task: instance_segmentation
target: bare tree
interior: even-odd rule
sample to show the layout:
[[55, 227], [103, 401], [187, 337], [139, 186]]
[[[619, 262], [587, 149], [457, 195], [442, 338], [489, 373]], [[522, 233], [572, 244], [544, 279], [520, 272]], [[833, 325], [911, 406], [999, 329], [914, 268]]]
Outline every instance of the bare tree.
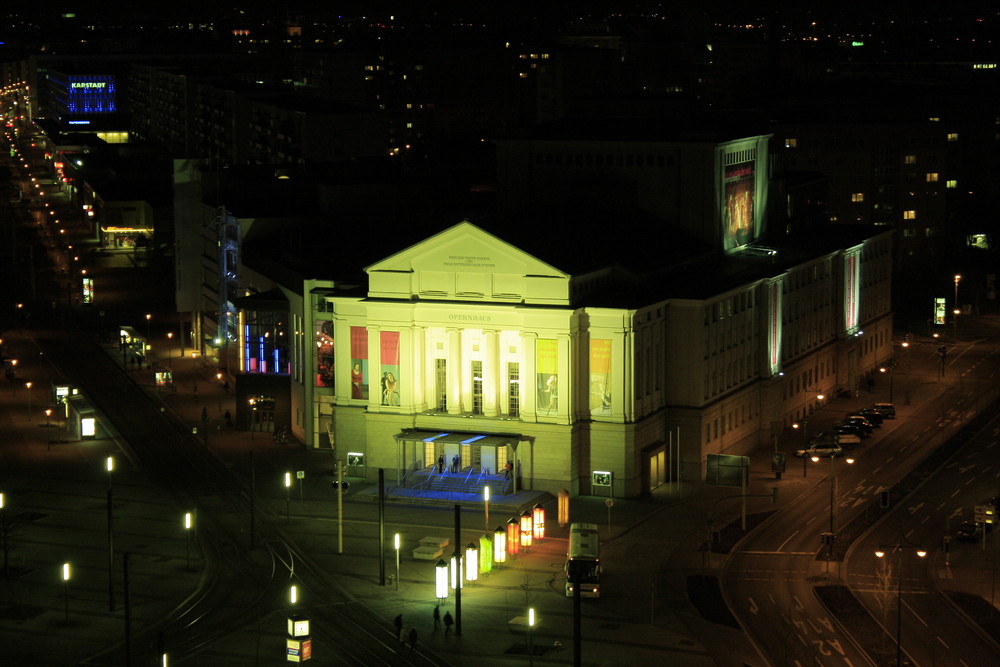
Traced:
[[893, 576], [893, 565], [891, 559], [887, 555], [879, 559], [879, 564], [875, 574], [875, 586], [873, 592], [874, 597], [879, 608], [882, 613], [882, 626], [884, 630], [882, 637], [882, 649], [885, 650], [885, 640], [887, 632], [887, 615], [896, 597]]

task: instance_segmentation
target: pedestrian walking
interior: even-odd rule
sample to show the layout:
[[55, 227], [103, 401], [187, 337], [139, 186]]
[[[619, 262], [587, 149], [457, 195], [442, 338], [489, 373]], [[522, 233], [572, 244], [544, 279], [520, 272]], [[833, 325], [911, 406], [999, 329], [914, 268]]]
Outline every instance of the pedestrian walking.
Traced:
[[227, 427], [232, 428], [232, 423], [230, 410], [229, 412], [228, 408], [225, 412], [224, 417], [225, 423]]
[[504, 479], [509, 480], [511, 476], [511, 472], [513, 468], [513, 464], [509, 461], [505, 464], [504, 471]]
[[444, 456], [443, 454], [439, 456], [438, 461], [438, 473], [442, 475], [444, 468]]
[[409, 647], [411, 651], [415, 649], [417, 642], [418, 637], [417, 635], [417, 631], [415, 627], [411, 627], [408, 634], [409, 642]]
[[207, 407], [203, 406], [202, 410], [201, 417], [202, 422], [206, 423], [209, 421], [208, 410], [207, 412]]
[[401, 612], [394, 620], [394, 624], [396, 631], [397, 638], [401, 636], [403, 627], [403, 618]]
[[451, 628], [454, 623], [454, 621], [450, 613], [451, 612], [446, 612], [443, 620], [445, 627], [445, 634], [446, 636], [450, 634]]
[[441, 617], [440, 614], [440, 605], [436, 605], [433, 611], [433, 620], [434, 632], [438, 631], [440, 624]]

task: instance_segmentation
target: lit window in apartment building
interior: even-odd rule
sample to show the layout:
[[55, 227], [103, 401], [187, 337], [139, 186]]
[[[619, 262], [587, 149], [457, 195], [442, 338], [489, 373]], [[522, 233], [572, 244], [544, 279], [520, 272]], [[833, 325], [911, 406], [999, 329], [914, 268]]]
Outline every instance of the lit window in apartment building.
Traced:
[[786, 138], [785, 141], [785, 147], [788, 148], [796, 148], [797, 146], [797, 138]]
[[947, 136], [947, 141], [952, 142], [958, 141], [958, 133], [948, 133]]
[[510, 417], [519, 417], [520, 394], [519, 371], [519, 362], [510, 362], [508, 365], [508, 412]]
[[911, 237], [915, 236], [915, 230], [911, 229], [903, 229], [903, 236], [906, 237]]
[[522, 72], [518, 74], [519, 78], [524, 79], [528, 77], [528, 74], [524, 72]]
[[851, 202], [864, 202], [864, 193], [860, 192], [855, 192], [857, 193], [852, 193], [851, 198]]
[[903, 220], [914, 220], [916, 217], [916, 210], [904, 210], [903, 215]]
[[937, 235], [936, 234], [936, 230], [933, 228], [925, 228], [925, 236], [929, 237]]
[[939, 174], [935, 172], [927, 172], [926, 175], [926, 182], [938, 182], [939, 178]]
[[909, 154], [904, 156], [904, 163], [907, 164], [916, 164], [917, 160], [917, 156], [913, 154]]
[[941, 118], [937, 117], [930, 117], [928, 120], [932, 122], [939, 122]]
[[953, 179], [950, 179], [946, 181], [946, 188], [951, 189], [953, 189], [957, 187], [957, 180]]

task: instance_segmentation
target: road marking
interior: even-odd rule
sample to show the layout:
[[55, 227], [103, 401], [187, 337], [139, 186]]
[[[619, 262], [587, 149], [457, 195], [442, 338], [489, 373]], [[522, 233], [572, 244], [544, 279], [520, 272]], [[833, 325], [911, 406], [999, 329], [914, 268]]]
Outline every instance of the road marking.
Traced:
[[751, 597], [752, 598], [748, 598], [750, 603], [750, 612], [757, 616], [759, 609], [759, 608], [756, 603], [755, 600]]

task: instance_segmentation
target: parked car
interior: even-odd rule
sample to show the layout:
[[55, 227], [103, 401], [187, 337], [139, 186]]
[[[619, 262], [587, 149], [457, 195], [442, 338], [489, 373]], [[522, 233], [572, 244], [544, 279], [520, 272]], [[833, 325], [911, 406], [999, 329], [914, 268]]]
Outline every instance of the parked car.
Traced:
[[872, 434], [874, 427], [867, 419], [860, 415], [852, 415], [845, 418], [841, 423], [845, 425], [849, 425], [854, 426], [864, 431], [870, 436]]
[[876, 428], [880, 427], [884, 419], [882, 415], [876, 411], [867, 408], [856, 411], [857, 412], [850, 416], [860, 416], [866, 419]]
[[872, 404], [871, 408], [883, 415], [884, 418], [889, 419], [894, 419], [896, 416], [895, 408], [893, 403], [880, 402]]
[[861, 443], [861, 437], [854, 433], [841, 432], [835, 429], [828, 432], [823, 432], [818, 434], [810, 440], [810, 445], [816, 444], [820, 446], [829, 444], [846, 445], [856, 445]]
[[863, 427], [859, 424], [835, 424], [832, 428], [835, 432], [843, 434], [852, 434], [857, 436], [860, 438], [865, 438], [871, 436], [871, 430], [867, 428]]
[[821, 458], [837, 457], [845, 455], [843, 449], [840, 445], [832, 444], [817, 444], [804, 449], [800, 449], [795, 452], [795, 456], [803, 458], [817, 456]]

